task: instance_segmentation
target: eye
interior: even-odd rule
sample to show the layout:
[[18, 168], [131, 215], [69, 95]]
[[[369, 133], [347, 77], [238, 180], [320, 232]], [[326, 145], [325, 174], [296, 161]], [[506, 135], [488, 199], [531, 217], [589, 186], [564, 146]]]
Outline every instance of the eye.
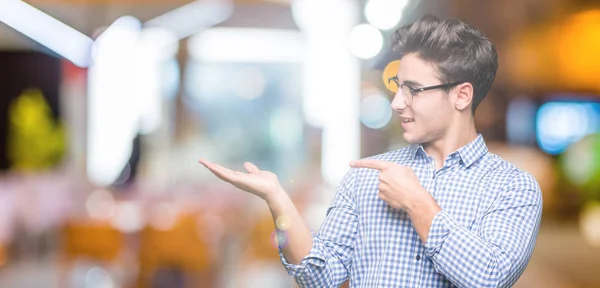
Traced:
[[418, 93], [422, 92], [419, 88], [415, 88], [409, 87], [410, 90], [412, 95], [414, 96], [420, 94]]

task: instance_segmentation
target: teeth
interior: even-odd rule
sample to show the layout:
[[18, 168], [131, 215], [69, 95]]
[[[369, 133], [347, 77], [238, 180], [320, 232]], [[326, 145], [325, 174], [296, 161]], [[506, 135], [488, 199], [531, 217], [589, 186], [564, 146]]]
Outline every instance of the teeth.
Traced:
[[408, 123], [414, 121], [411, 119], [403, 119], [404, 124], [405, 123]]

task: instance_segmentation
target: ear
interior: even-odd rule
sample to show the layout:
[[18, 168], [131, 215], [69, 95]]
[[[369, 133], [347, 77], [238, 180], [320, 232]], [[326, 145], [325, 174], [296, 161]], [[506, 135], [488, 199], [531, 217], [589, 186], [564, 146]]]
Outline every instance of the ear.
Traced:
[[456, 95], [454, 104], [456, 109], [462, 111], [470, 107], [473, 99], [473, 94], [474, 90], [472, 84], [467, 82], [457, 86], [455, 89]]

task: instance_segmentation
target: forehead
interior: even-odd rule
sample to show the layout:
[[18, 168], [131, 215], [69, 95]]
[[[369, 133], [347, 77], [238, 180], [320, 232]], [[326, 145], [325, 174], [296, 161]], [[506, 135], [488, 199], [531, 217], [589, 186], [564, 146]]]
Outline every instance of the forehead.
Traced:
[[415, 53], [411, 53], [405, 55], [401, 58], [397, 76], [401, 82], [406, 81], [412, 81], [421, 83], [425, 84], [429, 84], [438, 81], [437, 72], [434, 67], [434, 65], [421, 59]]

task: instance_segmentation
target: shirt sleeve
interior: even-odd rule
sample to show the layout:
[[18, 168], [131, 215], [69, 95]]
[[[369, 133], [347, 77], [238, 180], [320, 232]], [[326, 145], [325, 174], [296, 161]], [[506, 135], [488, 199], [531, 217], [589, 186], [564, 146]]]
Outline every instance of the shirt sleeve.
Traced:
[[285, 258], [281, 250], [279, 250], [280, 258], [289, 275], [294, 277], [300, 287], [338, 287], [348, 279], [354, 247], [358, 222], [358, 215], [353, 193], [354, 189], [354, 169], [350, 169], [346, 174], [337, 189], [333, 202], [327, 210], [326, 217], [317, 234], [312, 231], [313, 241], [313, 247], [307, 256], [303, 258], [298, 265], [290, 264]]
[[508, 185], [504, 188], [499, 197], [485, 215], [480, 229], [472, 231], [456, 223], [450, 215], [442, 211], [434, 217], [425, 246], [427, 256], [431, 259], [437, 272], [441, 273], [449, 280], [459, 287], [511, 287], [518, 279], [525, 269], [532, 255], [541, 220], [542, 208], [542, 198], [539, 186], [535, 179], [530, 175], [524, 172], [518, 172]]

